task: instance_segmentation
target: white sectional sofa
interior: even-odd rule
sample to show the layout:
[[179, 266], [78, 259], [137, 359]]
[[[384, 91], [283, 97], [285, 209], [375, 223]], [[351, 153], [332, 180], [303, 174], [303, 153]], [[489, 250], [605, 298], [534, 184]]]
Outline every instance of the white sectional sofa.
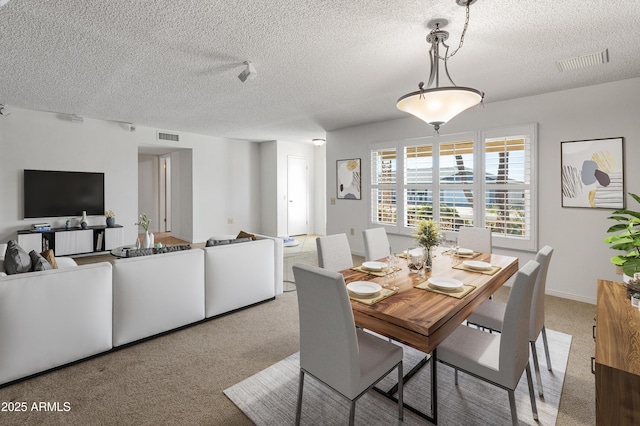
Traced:
[[[72, 258], [56, 257], [59, 269], [10, 275], [0, 273], [0, 385], [95, 355], [146, 338], [271, 299], [283, 291], [283, 251], [281, 239], [258, 235], [256, 241], [114, 260], [112, 264], [107, 262], [78, 266]], [[6, 245], [0, 243], [0, 270], [4, 270], [3, 261]]]
[[0, 277], [0, 384], [14, 380], [56, 367], [112, 349], [112, 267], [109, 262], [95, 264]]

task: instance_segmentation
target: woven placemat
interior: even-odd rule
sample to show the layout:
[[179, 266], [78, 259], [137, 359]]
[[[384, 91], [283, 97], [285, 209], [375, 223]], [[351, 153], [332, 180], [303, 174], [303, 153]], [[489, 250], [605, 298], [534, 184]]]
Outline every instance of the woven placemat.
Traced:
[[384, 287], [381, 291], [374, 295], [370, 296], [362, 296], [356, 295], [349, 291], [349, 296], [351, 300], [354, 300], [367, 305], [372, 305], [393, 295], [399, 292], [398, 291], [385, 288]]
[[470, 285], [464, 285], [459, 289], [451, 291], [446, 291], [437, 289], [433, 287], [429, 284], [428, 280], [427, 280], [413, 286], [416, 288], [422, 289], [436, 293], [445, 295], [460, 299], [464, 297], [476, 288], [476, 286]]
[[[379, 277], [383, 277], [393, 272], [392, 268], [386, 268], [385, 270], [381, 271], [373, 271], [360, 266], [350, 268], [353, 270], [365, 273]], [[402, 269], [400, 268], [394, 268], [398, 271]]]
[[462, 262], [461, 262], [452, 267], [455, 269], [463, 270], [471, 272], [480, 273], [488, 275], [493, 275], [497, 272], [502, 268], [498, 266], [494, 266], [490, 269], [485, 270], [481, 270], [468, 267]]
[[[472, 259], [477, 257], [481, 254], [483, 253], [479, 252], [474, 252], [470, 254], [460, 254], [455, 252], [455, 250], [453, 250], [454, 253], [453, 253], [455, 257], [468, 259]], [[444, 252], [443, 253], [443, 254], [450, 255], [452, 251], [452, 250], [448, 250]]]

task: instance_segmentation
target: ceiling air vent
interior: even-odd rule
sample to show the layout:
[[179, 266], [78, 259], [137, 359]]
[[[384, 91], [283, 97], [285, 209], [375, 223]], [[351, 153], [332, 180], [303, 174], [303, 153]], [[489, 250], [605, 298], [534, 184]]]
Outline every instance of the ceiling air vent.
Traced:
[[157, 140], [161, 140], [178, 142], [179, 140], [179, 135], [175, 134], [166, 133], [162, 132], [158, 132], [157, 135]]
[[578, 69], [590, 67], [591, 66], [604, 64], [609, 62], [608, 49], [603, 50], [603, 51], [585, 55], [579, 56], [558, 61], [555, 62], [561, 72]]

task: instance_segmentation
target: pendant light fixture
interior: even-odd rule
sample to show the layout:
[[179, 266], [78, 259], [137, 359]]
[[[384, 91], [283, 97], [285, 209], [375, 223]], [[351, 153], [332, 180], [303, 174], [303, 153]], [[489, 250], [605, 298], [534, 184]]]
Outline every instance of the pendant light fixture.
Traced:
[[[465, 110], [480, 103], [483, 99], [484, 93], [472, 88], [456, 86], [449, 74], [446, 62], [459, 51], [463, 44], [469, 21], [469, 7], [478, 0], [456, 0], [457, 5], [466, 6], [466, 19], [458, 48], [449, 55], [449, 46], [444, 42], [449, 38], [449, 33], [441, 29], [448, 23], [446, 19], [438, 19], [430, 21], [427, 25], [431, 30], [426, 39], [432, 45], [429, 52], [430, 60], [430, 73], [428, 83], [425, 89], [423, 81], [418, 84], [419, 90], [405, 95], [398, 99], [397, 108], [403, 111], [413, 115], [434, 127], [435, 131], [439, 132], [440, 127]], [[440, 61], [442, 61], [445, 74], [451, 86], [440, 87]], [[441, 45], [445, 50], [444, 56], [440, 56]]]

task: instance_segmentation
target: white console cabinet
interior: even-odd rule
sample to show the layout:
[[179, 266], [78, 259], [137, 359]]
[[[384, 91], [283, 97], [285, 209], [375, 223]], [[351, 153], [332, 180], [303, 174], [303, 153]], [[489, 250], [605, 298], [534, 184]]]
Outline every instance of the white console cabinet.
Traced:
[[61, 228], [56, 228], [49, 231], [41, 232], [18, 231], [18, 244], [28, 252], [32, 250], [39, 252], [52, 248], [57, 256], [71, 255], [107, 251], [124, 245], [124, 227], [117, 225], [109, 229], [105, 226], [91, 226], [87, 229], [75, 228], [71, 229]]

